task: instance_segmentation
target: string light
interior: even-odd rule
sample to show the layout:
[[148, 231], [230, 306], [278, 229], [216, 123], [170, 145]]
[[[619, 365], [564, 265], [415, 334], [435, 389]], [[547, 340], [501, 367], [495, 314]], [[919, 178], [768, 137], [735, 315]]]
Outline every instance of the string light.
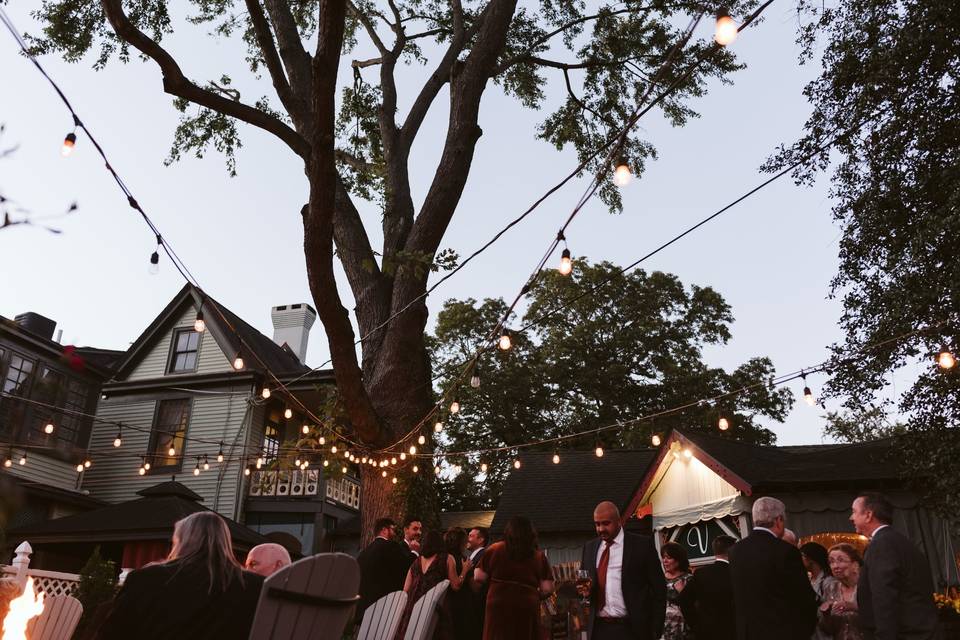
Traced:
[[434, 426], [434, 430], [436, 433], [440, 433], [443, 429], [443, 422], [438, 420], [435, 424]]
[[77, 138], [75, 130], [67, 134], [64, 139], [61, 150], [61, 155], [64, 157], [68, 157], [74, 150]]
[[51, 423], [47, 423], [44, 428], [44, 433], [49, 434], [47, 435], [53, 434], [53, 433], [55, 429], [54, 425]]
[[196, 318], [194, 324], [194, 329], [197, 333], [201, 333], [205, 331], [206, 326], [202, 310], [198, 310]]
[[157, 275], [159, 272], [159, 250], [162, 243], [162, 238], [158, 233], [156, 237], [157, 243], [157, 247], [153, 253], [151, 254], [148, 269], [148, 273], [151, 275]]
[[735, 21], [731, 17], [726, 9], [721, 9], [717, 12], [715, 36], [715, 41], [722, 46], [726, 46], [735, 41], [738, 35], [738, 27]]
[[88, 458], [84, 460], [83, 465], [86, 468], [90, 468], [92, 465], [92, 461]]
[[240, 352], [238, 351], [233, 361], [233, 368], [238, 371], [244, 369], [244, 361], [242, 357]]
[[397, 463], [397, 459], [396, 457], [392, 457], [390, 460], [390, 464], [392, 465], [396, 465]]
[[285, 419], [289, 419], [292, 418], [293, 414], [292, 409], [288, 408], [285, 409], [284, 414]]
[[500, 350], [505, 351], [509, 350], [512, 346], [512, 339], [509, 330], [504, 327], [498, 341], [498, 346]]
[[346, 466], [343, 466], [341, 470], [342, 470], [342, 473], [346, 474], [348, 469], [347, 468]]
[[479, 388], [481, 385], [481, 380], [478, 372], [475, 370], [472, 375], [470, 381], [470, 386], [473, 388]]
[[944, 344], [938, 354], [937, 361], [938, 366], [943, 370], [950, 370], [956, 366], [956, 359], [952, 352]]
[[521, 467], [521, 462], [519, 459], [515, 459], [513, 465], [515, 469], [520, 469]]
[[322, 436], [321, 435], [318, 439], [318, 444], [321, 446], [325, 445], [325, 438]]
[[396, 485], [398, 481], [399, 480], [395, 477], [393, 477], [391, 481], [392, 483], [392, 484]]
[[295, 460], [295, 466], [300, 467], [302, 466], [302, 461], [298, 456]]
[[388, 475], [387, 471], [385, 470], [381, 471], [382, 477], [386, 478]]
[[302, 469], [305, 470], [307, 469], [310, 463], [309, 460], [305, 459], [304, 458], [302, 465]]
[[485, 463], [481, 463], [480, 468], [480, 470], [482, 473], [486, 473], [488, 469], [488, 465]]
[[306, 424], [304, 424], [301, 430], [304, 435], [309, 434], [310, 427]]
[[329, 465], [329, 460], [323, 460], [323, 465], [324, 467], [328, 467]]
[[176, 456], [175, 439], [176, 438], [172, 438], [168, 450], [168, 456], [172, 457]]
[[361, 459], [361, 464], [367, 464], [368, 460], [369, 459], [365, 456], [364, 455]]
[[601, 444], [598, 442], [596, 447], [595, 449], [595, 453], [596, 457], [601, 458], [604, 454], [604, 450]]
[[193, 471], [193, 475], [195, 476], [199, 476], [201, 472], [199, 458]]
[[692, 456], [692, 451], [688, 448], [687, 448], [683, 450], [683, 456], [689, 460]]
[[208, 459], [208, 455], [204, 454], [203, 459], [203, 470], [205, 471], [209, 470], [210, 466]]
[[560, 463], [560, 459], [559, 452], [555, 450], [553, 455], [552, 457], [552, 461], [555, 465]]
[[419, 469], [417, 465], [413, 465], [412, 468], [412, 472], [414, 473], [418, 473]]
[[614, 184], [621, 188], [626, 186], [632, 181], [632, 174], [627, 161], [624, 157], [620, 157], [616, 162], [613, 180]]
[[8, 454], [4, 461], [4, 467], [8, 468], [12, 467], [13, 463], [13, 461], [10, 453], [8, 451]]
[[118, 432], [113, 442], [113, 446], [116, 448], [122, 447], [122, 426], [118, 427]]
[[406, 460], [407, 456], [408, 455], [404, 452], [401, 452], [399, 456], [399, 459], [402, 461]]
[[144, 476], [146, 473], [146, 469], [142, 466], [138, 469], [138, 473], [140, 476]]
[[146, 460], [143, 465], [145, 470], [150, 470], [152, 465], [151, 464], [149, 461], [150, 460]]
[[654, 447], [657, 447], [661, 445], [661, 438], [658, 434], [654, 434], [651, 439], [651, 442]]
[[409, 449], [410, 456], [411, 455], [415, 455], [417, 452], [417, 448], [415, 445], [411, 445]]
[[24, 466], [26, 465], [27, 461], [27, 456], [25, 450], [21, 455], [19, 461], [19, 465]]
[[338, 450], [336, 446], [337, 445], [332, 445], [330, 449], [330, 451], [332, 454], [336, 454]]
[[264, 463], [264, 459], [262, 457], [258, 457], [255, 464], [257, 470], [261, 469]]
[[421, 434], [418, 438], [418, 444], [423, 445], [424, 445], [426, 440], [425, 436]]
[[271, 390], [267, 387], [266, 386], [262, 389], [261, 393], [261, 397], [265, 400], [270, 398], [271, 396]]
[[729, 422], [726, 417], [721, 416], [718, 421], [718, 427], [721, 431], [725, 431], [729, 429]]
[[439, 475], [441, 470], [439, 466], [435, 466], [434, 469], [434, 471], [435, 475]]
[[806, 382], [806, 375], [803, 373], [801, 373], [801, 377], [804, 383], [803, 394], [804, 401], [810, 406], [814, 406], [816, 401], [814, 396], [810, 388]]
[[224, 460], [223, 443], [222, 440], [219, 444], [219, 448], [217, 458], [217, 462], [221, 464]]
[[564, 248], [561, 255], [560, 264], [557, 271], [562, 275], [566, 276], [572, 273], [573, 268], [570, 249]]
[[251, 474], [251, 469], [249, 465], [246, 465], [244, 469], [244, 475], [246, 476], [250, 476]]
[[449, 409], [451, 414], [455, 414], [459, 413], [461, 407], [459, 401], [456, 399], [454, 399], [451, 404]]
[[84, 465], [82, 464], [77, 464], [75, 468], [75, 469], [77, 472], [78, 473], [82, 473], [84, 470]]

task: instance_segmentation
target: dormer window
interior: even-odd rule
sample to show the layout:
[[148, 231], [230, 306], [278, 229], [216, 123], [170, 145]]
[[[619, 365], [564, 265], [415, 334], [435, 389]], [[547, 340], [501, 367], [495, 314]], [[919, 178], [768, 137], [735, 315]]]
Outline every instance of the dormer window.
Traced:
[[196, 370], [197, 366], [198, 353], [200, 338], [202, 334], [190, 328], [176, 331], [174, 335], [173, 348], [168, 373], [192, 372]]

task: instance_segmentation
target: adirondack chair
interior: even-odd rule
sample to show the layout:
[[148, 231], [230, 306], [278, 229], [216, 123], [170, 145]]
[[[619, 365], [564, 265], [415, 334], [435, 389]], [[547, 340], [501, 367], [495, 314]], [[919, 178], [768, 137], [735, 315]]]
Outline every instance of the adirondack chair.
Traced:
[[32, 640], [69, 640], [73, 634], [78, 624], [83, 611], [80, 601], [71, 596], [59, 595], [44, 598], [44, 611], [28, 625], [28, 637]]
[[362, 621], [356, 640], [391, 640], [395, 636], [407, 602], [407, 594], [402, 591], [395, 591], [382, 597], [368, 607], [364, 613]]
[[250, 640], [310, 640], [339, 639], [347, 623], [352, 617], [354, 607], [359, 598], [360, 569], [355, 559], [343, 553], [324, 553], [302, 559], [280, 570], [265, 580], [251, 629]]
[[449, 580], [443, 580], [420, 598], [413, 607], [405, 635], [403, 640], [427, 640], [432, 638], [438, 620], [438, 610], [449, 586]]

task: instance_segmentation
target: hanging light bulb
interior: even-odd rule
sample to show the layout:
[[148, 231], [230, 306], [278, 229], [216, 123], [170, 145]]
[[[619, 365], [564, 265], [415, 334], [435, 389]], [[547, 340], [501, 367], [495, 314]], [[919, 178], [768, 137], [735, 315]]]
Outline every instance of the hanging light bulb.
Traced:
[[814, 406], [816, 401], [814, 396], [810, 388], [806, 383], [806, 377], [803, 373], [801, 376], [804, 382], [803, 395], [804, 401], [810, 406]]
[[397, 463], [397, 459], [396, 457], [392, 457], [390, 460], [390, 464], [392, 465], [396, 465]]
[[938, 354], [937, 361], [938, 366], [943, 370], [950, 370], [956, 366], [956, 359], [952, 352], [944, 345]]
[[409, 449], [410, 456], [411, 455], [415, 455], [417, 452], [417, 448], [415, 445], [411, 445]]
[[338, 450], [339, 449], [335, 446], [337, 445], [332, 445], [330, 449], [330, 451], [332, 454], [336, 454]]
[[440, 473], [440, 467], [435, 465], [434, 470], [435, 475], [439, 475]]
[[302, 461], [298, 456], [295, 460], [295, 466], [300, 467], [301, 467], [302, 463]]
[[413, 473], [417, 473], [419, 470], [419, 469], [417, 465], [413, 465], [412, 470]]
[[193, 475], [195, 476], [199, 476], [201, 471], [200, 466], [199, 459], [193, 471]]
[[450, 407], [450, 412], [451, 414], [455, 414], [459, 413], [461, 407], [459, 401], [456, 399], [454, 399], [451, 404]]
[[573, 268], [572, 264], [571, 253], [568, 248], [564, 248], [561, 255], [560, 264], [557, 271], [562, 275], [566, 276], [571, 274]]
[[654, 447], [660, 446], [661, 444], [661, 438], [658, 434], [654, 434], [651, 439], [651, 442]]
[[49, 434], [47, 435], [53, 434], [53, 433], [55, 429], [54, 425], [51, 423], [47, 423], [44, 428], [44, 433]]
[[323, 466], [326, 467], [330, 466], [329, 465], [329, 460], [324, 460], [323, 462]]
[[172, 439], [168, 449], [168, 456], [172, 457], [176, 456], [175, 439]]
[[148, 269], [148, 273], [151, 275], [157, 275], [159, 272], [159, 251], [155, 251], [151, 254]]
[[383, 471], [382, 472], [382, 477], [386, 478], [388, 476], [388, 472], [385, 470]]
[[343, 466], [341, 470], [342, 472], [342, 473], [346, 474], [347, 472], [347, 467], [345, 466]]
[[205, 471], [209, 470], [210, 466], [206, 453], [203, 457], [203, 470]]
[[632, 173], [626, 159], [621, 157], [616, 160], [613, 180], [614, 184], [620, 187], [625, 187], [632, 181]]
[[257, 459], [255, 465], [258, 470], [261, 469], [264, 463], [264, 459], [262, 457]]
[[683, 450], [683, 456], [689, 460], [692, 456], [692, 451], [688, 448], [687, 448]]
[[308, 434], [310, 429], [309, 426], [310, 425], [304, 424], [302, 427], [301, 431], [304, 435]]
[[726, 417], [721, 416], [718, 421], [718, 427], [721, 431], [725, 431], [729, 429], [729, 422]]
[[27, 459], [26, 452], [23, 452], [20, 457], [19, 461], [19, 465], [24, 466], [26, 465], [27, 461]]
[[348, 458], [350, 457], [350, 453], [348, 449], [344, 449], [342, 452], [343, 457]]
[[361, 464], [367, 464], [368, 460], [369, 459], [365, 456], [363, 456], [361, 460]]
[[735, 41], [738, 35], [738, 27], [736, 23], [729, 14], [726, 9], [722, 9], [717, 12], [715, 36], [715, 41], [722, 46], [726, 46]]
[[318, 444], [321, 446], [325, 445], [325, 438], [322, 436], [321, 435], [318, 439]]
[[399, 459], [402, 461], [406, 460], [407, 455], [405, 452], [401, 452], [399, 456]]
[[[84, 465], [82, 464], [77, 464], [75, 468], [75, 469], [77, 472], [78, 473], [82, 473], [84, 470]], [[11, 465], [6, 465], [9, 466]]]
[[292, 418], [293, 414], [292, 409], [288, 408], [286, 408], [284, 412], [284, 416], [286, 420]]
[[145, 461], [143, 466], [145, 470], [150, 470], [151, 466], [152, 466], [150, 462], [149, 461]]
[[90, 468], [92, 465], [92, 461], [88, 458], [83, 462], [83, 466], [86, 468]]
[[244, 475], [246, 476], [250, 476], [251, 472], [251, 469], [249, 465], [246, 465], [244, 469]]
[[74, 131], [72, 131], [66, 135], [63, 142], [61, 150], [61, 155], [64, 157], [68, 157], [73, 152], [76, 143], [77, 137]]
[[242, 357], [240, 352], [238, 351], [233, 361], [233, 366], [235, 370], [242, 370], [244, 367], [244, 361]]
[[122, 427], [119, 427], [118, 432], [113, 442], [113, 446], [116, 448], [122, 447]]
[[146, 474], [146, 470], [142, 465], [138, 470], [138, 474], [142, 476]]
[[[8, 455], [4, 461], [4, 467], [8, 468], [12, 467], [13, 463], [13, 461], [9, 453]], [[82, 472], [82, 467], [81, 470]]]
[[485, 463], [481, 463], [480, 467], [480, 471], [483, 473], [486, 473], [488, 468], [488, 465]]
[[306, 470], [310, 463], [309, 460], [304, 459], [302, 465], [302, 469]]
[[426, 439], [424, 435], [421, 434], [418, 438], [418, 444], [422, 445], [425, 444]]
[[199, 333], [204, 332], [206, 327], [202, 310], [198, 310], [196, 318], [194, 324], [194, 330]]
[[604, 450], [601, 444], [599, 443], [598, 443], [595, 449], [595, 453], [596, 457], [601, 458], [604, 454]]
[[224, 460], [223, 443], [221, 440], [219, 447], [217, 458], [217, 462], [221, 464]]
[[515, 459], [513, 465], [515, 469], [520, 469], [521, 467], [521, 462], [519, 459]]
[[271, 390], [267, 387], [265, 385], [261, 392], [261, 397], [266, 400], [270, 398], [271, 396]]
[[555, 451], [552, 457], [552, 460], [553, 464], [559, 464], [560, 462], [560, 457], [558, 451]]
[[470, 381], [470, 386], [473, 388], [479, 388], [481, 384], [481, 380], [479, 374], [475, 371], [472, 375]]
[[397, 484], [398, 480], [396, 477], [393, 477], [391, 481], [393, 485]]
[[509, 331], [505, 328], [503, 328], [501, 335], [499, 339], [498, 344], [499, 349], [505, 351], [509, 350], [512, 346], [512, 340]]
[[441, 421], [437, 421], [434, 426], [434, 430], [436, 433], [440, 433], [443, 429], [443, 424]]

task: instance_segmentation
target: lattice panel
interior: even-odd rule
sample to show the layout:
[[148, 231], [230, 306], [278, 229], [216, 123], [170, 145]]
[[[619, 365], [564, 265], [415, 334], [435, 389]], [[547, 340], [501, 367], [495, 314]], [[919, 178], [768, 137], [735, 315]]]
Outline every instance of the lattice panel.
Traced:
[[42, 592], [49, 596], [64, 595], [73, 595], [74, 588], [78, 581], [55, 578], [33, 576], [34, 587], [37, 591]]

